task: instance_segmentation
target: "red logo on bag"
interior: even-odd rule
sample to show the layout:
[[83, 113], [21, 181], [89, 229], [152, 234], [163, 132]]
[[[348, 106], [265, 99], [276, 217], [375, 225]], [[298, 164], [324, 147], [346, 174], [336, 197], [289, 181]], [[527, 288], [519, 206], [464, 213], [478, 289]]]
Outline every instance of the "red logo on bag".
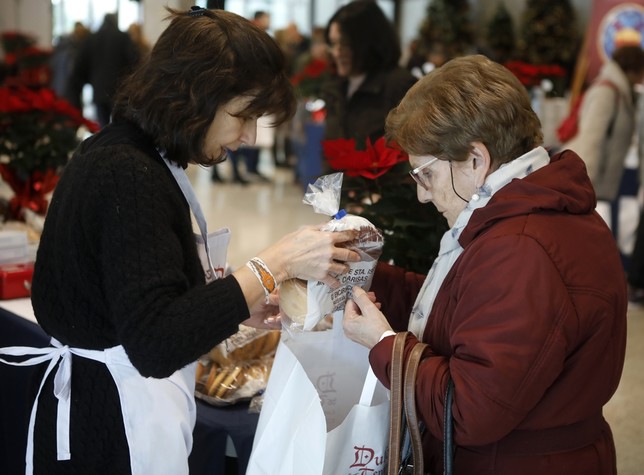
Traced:
[[359, 469], [355, 472], [350, 472], [350, 475], [363, 475], [367, 474], [374, 475], [384, 475], [384, 470], [382, 467], [384, 464], [384, 456], [377, 456], [373, 449], [363, 446], [362, 447], [354, 446], [355, 454], [355, 461], [350, 467], [350, 469]]

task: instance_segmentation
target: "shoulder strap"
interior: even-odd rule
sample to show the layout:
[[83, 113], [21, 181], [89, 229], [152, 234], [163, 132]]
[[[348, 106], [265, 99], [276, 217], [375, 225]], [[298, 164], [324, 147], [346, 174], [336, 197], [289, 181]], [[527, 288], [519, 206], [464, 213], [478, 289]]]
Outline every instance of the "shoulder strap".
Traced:
[[390, 403], [390, 427], [389, 440], [388, 467], [387, 474], [397, 475], [399, 471], [400, 465], [402, 432], [403, 394], [403, 385], [404, 349], [407, 336], [407, 332], [396, 333], [392, 353], [392, 359], [390, 379], [391, 383], [390, 390], [391, 394]]
[[[400, 473], [402, 457], [401, 450], [405, 433], [409, 431], [413, 461], [413, 475], [424, 475], [424, 465], [421, 433], [417, 413], [415, 393], [417, 372], [424, 351], [427, 345], [423, 343], [416, 344], [412, 350], [406, 365], [404, 360], [405, 344], [409, 332], [396, 333], [392, 353], [391, 376], [391, 398], [388, 467], [387, 474], [396, 475]], [[453, 457], [454, 453], [452, 408], [454, 385], [450, 377], [445, 394], [444, 423], [444, 474], [449, 475], [453, 474]]]
[[414, 465], [414, 475], [424, 475], [424, 465], [421, 435], [417, 413], [415, 392], [416, 390], [416, 378], [418, 368], [423, 352], [428, 345], [421, 343], [417, 343], [413, 348], [408, 361], [405, 373], [404, 388], [404, 407], [407, 426], [410, 433], [411, 443]]
[[614, 91], [615, 95], [614, 111], [611, 118], [607, 132], [609, 138], [612, 134], [615, 120], [618, 112], [621, 95], [619, 89], [615, 83], [607, 79], [601, 79], [595, 84], [606, 86]]
[[450, 376], [446, 390], [444, 406], [444, 444], [443, 448], [444, 470], [444, 475], [453, 475], [453, 459], [455, 450], [453, 436], [454, 425], [452, 409], [454, 386], [453, 381]]

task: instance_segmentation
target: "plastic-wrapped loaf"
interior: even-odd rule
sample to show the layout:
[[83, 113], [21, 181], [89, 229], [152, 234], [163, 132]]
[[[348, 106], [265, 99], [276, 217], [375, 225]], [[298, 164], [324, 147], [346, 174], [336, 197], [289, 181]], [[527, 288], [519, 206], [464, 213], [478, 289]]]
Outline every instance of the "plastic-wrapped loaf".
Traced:
[[[353, 240], [343, 245], [361, 254], [361, 262], [348, 263], [350, 268], [348, 272], [337, 277], [342, 285], [335, 290], [320, 282], [295, 279], [284, 281], [280, 286], [280, 306], [283, 322], [288, 329], [313, 330], [325, 318], [343, 309], [353, 286], [358, 285], [364, 289], [369, 290], [376, 265], [384, 244], [383, 236], [373, 224], [366, 219], [358, 216], [335, 212], [336, 217], [325, 224], [321, 230], [334, 232], [348, 230], [359, 230], [359, 235]], [[334, 174], [320, 178], [316, 184], [322, 180], [318, 190], [307, 194], [304, 201], [314, 205], [317, 212], [323, 212], [318, 209], [321, 195], [328, 201], [339, 201], [338, 181], [341, 186], [341, 174]]]

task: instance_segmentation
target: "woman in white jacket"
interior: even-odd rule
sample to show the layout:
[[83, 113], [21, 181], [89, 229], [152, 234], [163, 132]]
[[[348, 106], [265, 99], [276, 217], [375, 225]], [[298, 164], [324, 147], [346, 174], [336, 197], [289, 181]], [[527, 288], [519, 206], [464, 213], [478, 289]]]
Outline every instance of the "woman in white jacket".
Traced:
[[586, 92], [579, 113], [579, 130], [576, 136], [562, 147], [572, 149], [584, 160], [598, 199], [613, 202], [617, 197], [624, 168], [624, 161], [631, 144], [635, 126], [636, 114], [634, 85], [644, 80], [644, 50], [638, 46], [629, 45], [618, 48], [612, 55], [612, 59], [604, 64], [597, 78]]

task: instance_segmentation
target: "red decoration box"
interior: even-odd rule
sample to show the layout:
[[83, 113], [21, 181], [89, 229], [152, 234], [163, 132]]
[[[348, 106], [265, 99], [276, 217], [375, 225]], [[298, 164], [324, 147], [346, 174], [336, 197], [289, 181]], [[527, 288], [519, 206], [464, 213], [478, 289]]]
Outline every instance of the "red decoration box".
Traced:
[[9, 299], [29, 297], [34, 264], [30, 263], [24, 263], [6, 264], [0, 265], [0, 299], [5, 300]]

